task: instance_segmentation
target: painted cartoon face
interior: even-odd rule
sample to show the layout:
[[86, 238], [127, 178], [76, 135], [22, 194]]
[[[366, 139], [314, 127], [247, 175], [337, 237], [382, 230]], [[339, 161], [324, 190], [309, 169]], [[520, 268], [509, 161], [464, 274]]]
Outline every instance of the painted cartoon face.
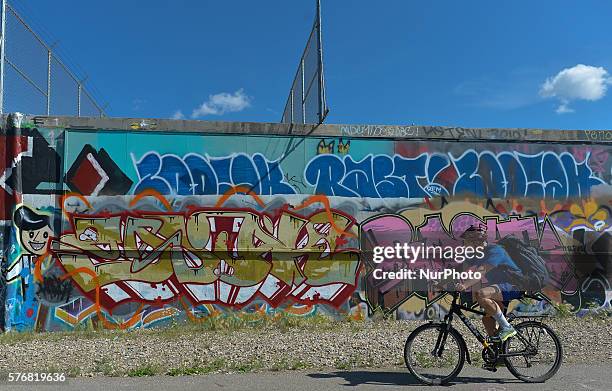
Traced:
[[21, 230], [21, 242], [26, 251], [33, 254], [37, 255], [41, 255], [45, 253], [49, 241], [52, 234], [52, 229], [48, 226], [46, 226], [37, 230]]

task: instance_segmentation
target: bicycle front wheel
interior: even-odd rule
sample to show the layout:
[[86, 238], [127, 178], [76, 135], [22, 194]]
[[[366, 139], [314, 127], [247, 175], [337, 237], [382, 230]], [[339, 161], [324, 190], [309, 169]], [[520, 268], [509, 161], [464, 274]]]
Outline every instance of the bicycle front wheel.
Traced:
[[552, 377], [558, 370], [562, 361], [562, 346], [558, 337], [550, 327], [540, 322], [534, 321], [526, 321], [514, 326], [520, 336], [518, 335], [505, 341], [503, 347], [504, 354], [517, 354], [519, 355], [505, 358], [507, 367], [514, 376], [523, 381], [532, 383], [543, 382]]
[[465, 353], [463, 349], [462, 336], [452, 327], [446, 335], [446, 339], [441, 347], [439, 342], [443, 340], [446, 324], [439, 324], [431, 323], [420, 326], [409, 335], [405, 345], [404, 355], [405, 363], [409, 371], [420, 381], [426, 384], [435, 385], [444, 384], [448, 382], [458, 375], [464, 365], [465, 357]]

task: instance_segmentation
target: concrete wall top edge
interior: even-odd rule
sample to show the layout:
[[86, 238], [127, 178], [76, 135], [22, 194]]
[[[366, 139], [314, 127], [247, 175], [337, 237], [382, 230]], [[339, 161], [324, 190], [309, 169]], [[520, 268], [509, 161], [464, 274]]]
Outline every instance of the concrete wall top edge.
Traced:
[[[217, 133], [232, 134], [317, 136], [363, 138], [414, 139], [430, 139], [466, 141], [473, 140], [485, 140], [515, 142], [529, 141], [534, 142], [563, 142], [612, 143], [612, 130], [553, 130], [522, 128], [469, 128], [442, 126], [349, 124], [328, 124], [316, 125], [246, 122], [234, 122], [137, 118], [118, 118], [43, 116], [24, 116], [21, 123], [29, 123], [38, 127], [86, 130], [111, 130], [123, 131], [127, 130], [161, 132], [196, 133]], [[6, 123], [9, 114], [1, 117], [3, 128]]]

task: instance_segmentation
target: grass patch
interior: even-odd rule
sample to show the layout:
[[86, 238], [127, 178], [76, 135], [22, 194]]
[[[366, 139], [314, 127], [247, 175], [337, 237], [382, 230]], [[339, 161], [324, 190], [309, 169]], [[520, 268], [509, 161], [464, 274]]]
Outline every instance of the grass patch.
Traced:
[[169, 370], [168, 370], [166, 374], [170, 376], [185, 376], [196, 375], [200, 374], [207, 373], [203, 367], [197, 366], [193, 366], [191, 367], [185, 367], [173, 368]]
[[355, 358], [351, 358], [347, 360], [337, 360], [334, 366], [336, 369], [343, 370], [347, 370], [353, 368], [357, 366], [357, 361]]
[[601, 304], [597, 302], [589, 302], [587, 306], [588, 311], [585, 313], [584, 318], [591, 319], [596, 319], [603, 320], [612, 317], [612, 308], [602, 308]]
[[315, 330], [332, 329], [342, 323], [342, 321], [336, 321], [321, 315], [317, 315], [305, 318], [297, 316], [289, 315], [283, 312], [279, 312], [275, 314], [269, 315], [242, 313], [237, 312], [218, 316], [212, 316], [204, 317], [196, 321], [173, 321], [165, 325], [166, 327], [156, 329], [151, 332], [164, 337], [178, 336], [191, 333], [212, 332], [255, 331], [268, 328], [276, 329], [285, 332], [294, 329], [302, 329]]
[[243, 373], [252, 372], [263, 368], [263, 364], [259, 361], [250, 361], [252, 362], [248, 362], [236, 364], [231, 367], [232, 370]]
[[342, 370], [346, 370], [350, 368], [351, 366], [349, 362], [347, 361], [336, 361], [334, 368]]
[[[376, 367], [375, 360], [375, 358], [369, 355], [365, 363], [363, 364], [367, 367]], [[403, 361], [402, 359], [402, 363], [403, 365]]]
[[289, 365], [288, 361], [284, 358], [280, 361], [276, 362], [270, 367], [270, 371], [280, 371], [289, 369]]
[[157, 374], [159, 370], [155, 367], [151, 365], [146, 365], [140, 367], [129, 370], [126, 374], [129, 377], [136, 377], [153, 376]]
[[290, 370], [300, 370], [304, 369], [308, 367], [308, 365], [300, 360], [296, 361], [294, 361], [289, 367]]
[[574, 306], [568, 303], [561, 303], [554, 305], [555, 311], [554, 316], [560, 318], [566, 318], [575, 317], [575, 315], [574, 310], [575, 312]]
[[211, 373], [222, 370], [227, 368], [225, 359], [218, 359], [203, 365], [196, 365], [189, 367], [182, 367], [170, 369], [167, 373], [167, 375], [172, 376], [198, 375]]
[[237, 364], [232, 367], [232, 369], [238, 372], [243, 372], [243, 373], [247, 372], [251, 372], [253, 369], [253, 367], [251, 363], [240, 363], [242, 364]]
[[294, 329], [318, 331], [333, 330], [346, 322], [331, 319], [325, 316], [319, 315], [304, 318], [280, 312], [270, 315], [235, 313], [231, 312], [223, 315], [211, 316], [195, 321], [184, 320], [180, 321], [172, 320], [156, 328], [128, 330], [114, 330], [100, 329], [97, 325], [90, 321], [80, 325], [70, 331], [37, 332], [29, 331], [22, 332], [10, 331], [0, 335], [0, 345], [13, 345], [18, 343], [35, 341], [56, 342], [67, 338], [71, 340], [86, 339], [123, 338], [127, 339], [140, 338], [144, 336], [156, 336], [169, 339], [185, 335], [207, 332], [259, 331], [263, 329], [275, 329], [287, 332]]
[[114, 374], [115, 370], [112, 365], [110, 359], [106, 357], [105, 357], [98, 359], [94, 360], [94, 367], [93, 371], [96, 373], [101, 373], [106, 376], [110, 376]]
[[60, 369], [57, 365], [53, 364], [49, 366], [48, 366], [41, 371], [41, 372], [48, 373], [65, 373], [65, 370], [61, 369]]
[[74, 378], [75, 378], [81, 375], [82, 372], [80, 368], [78, 367], [71, 367], [66, 371], [67, 377]]
[[64, 339], [68, 339], [72, 340], [77, 339], [90, 339], [113, 338], [122, 338], [130, 336], [137, 331], [94, 329], [88, 329], [84, 327], [80, 327], [70, 331], [56, 331], [44, 332], [24, 331], [22, 332], [10, 331], [0, 334], [0, 345], [12, 345], [23, 342], [40, 341], [51, 342], [60, 341]]

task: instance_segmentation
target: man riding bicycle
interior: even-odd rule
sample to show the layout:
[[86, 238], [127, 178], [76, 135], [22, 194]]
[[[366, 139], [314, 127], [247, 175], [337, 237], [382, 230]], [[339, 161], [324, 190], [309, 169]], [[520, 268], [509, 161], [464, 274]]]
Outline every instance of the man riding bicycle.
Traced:
[[[465, 247], [484, 247], [484, 257], [480, 259], [472, 258], [463, 265], [470, 270], [477, 270], [482, 272], [487, 282], [485, 286], [473, 292], [474, 298], [486, 314], [482, 320], [488, 335], [503, 342], [516, 334], [516, 330], [509, 324], [504, 314], [504, 302], [507, 303], [522, 296], [523, 291], [510, 282], [509, 273], [521, 274], [521, 270], [511, 258], [502, 246], [487, 243], [487, 227], [481, 224], [477, 226], [470, 226], [461, 236]], [[472, 280], [458, 285], [457, 289], [462, 290], [477, 284], [480, 280]], [[499, 324], [499, 330], [495, 325]]]

